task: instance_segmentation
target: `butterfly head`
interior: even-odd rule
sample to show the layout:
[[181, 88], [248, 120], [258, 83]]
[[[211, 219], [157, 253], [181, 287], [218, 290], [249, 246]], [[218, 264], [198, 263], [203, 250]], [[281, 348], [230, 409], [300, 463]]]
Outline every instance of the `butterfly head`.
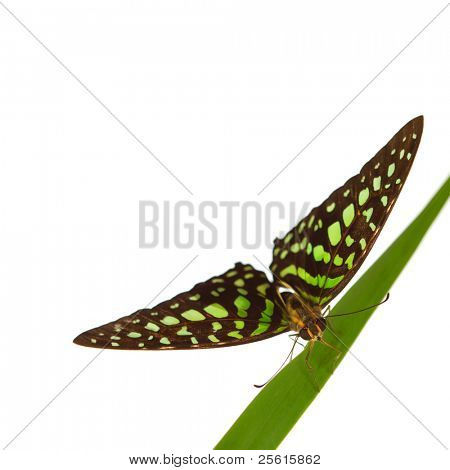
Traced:
[[291, 330], [297, 332], [301, 338], [307, 341], [320, 339], [326, 327], [326, 321], [319, 306], [311, 307], [306, 305], [296, 293], [290, 293], [286, 298], [286, 312]]

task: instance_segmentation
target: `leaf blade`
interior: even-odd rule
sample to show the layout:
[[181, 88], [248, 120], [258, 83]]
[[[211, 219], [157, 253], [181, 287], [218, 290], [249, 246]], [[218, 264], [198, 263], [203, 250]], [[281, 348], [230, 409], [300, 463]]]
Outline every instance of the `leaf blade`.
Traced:
[[[305, 351], [289, 364], [257, 395], [215, 447], [216, 450], [245, 449], [276, 449], [319, 392], [305, 362]], [[448, 178], [423, 210], [379, 258], [347, 292], [332, 311], [338, 313], [357, 310], [381, 301], [408, 262], [422, 239], [449, 197], [450, 189], [450, 178]], [[342, 349], [342, 343], [348, 347], [352, 345], [375, 309], [374, 307], [365, 313], [341, 318], [339, 324], [333, 322], [332, 327], [336, 334], [327, 331], [324, 339], [335, 347]], [[315, 382], [321, 388], [332, 375], [334, 366], [339, 364], [345, 356], [345, 350], [336, 362], [335, 352], [331, 349], [317, 345], [311, 361], [314, 371]]]

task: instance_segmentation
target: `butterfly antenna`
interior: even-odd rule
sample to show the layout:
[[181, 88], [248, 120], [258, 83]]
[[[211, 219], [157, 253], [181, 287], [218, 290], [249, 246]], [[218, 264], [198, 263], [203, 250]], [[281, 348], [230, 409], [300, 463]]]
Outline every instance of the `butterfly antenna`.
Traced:
[[374, 308], [383, 304], [389, 300], [390, 295], [388, 292], [385, 298], [385, 299], [378, 303], [360, 310], [355, 311], [346, 313], [331, 315], [329, 315], [325, 318], [331, 318], [349, 315], [360, 313], [368, 310]]
[[296, 345], [297, 345], [299, 337], [300, 336], [296, 335], [293, 345], [289, 353], [286, 358], [276, 372], [271, 376], [269, 380], [267, 380], [264, 384], [258, 385], [254, 384], [255, 389], [256, 388], [262, 388], [274, 378], [280, 371], [288, 361], [292, 359], [293, 353]]

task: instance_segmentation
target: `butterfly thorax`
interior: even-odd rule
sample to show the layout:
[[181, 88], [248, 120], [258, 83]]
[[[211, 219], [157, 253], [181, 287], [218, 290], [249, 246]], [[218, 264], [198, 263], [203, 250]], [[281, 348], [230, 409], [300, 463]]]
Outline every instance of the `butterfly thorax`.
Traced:
[[319, 306], [310, 307], [306, 305], [297, 294], [291, 292], [285, 296], [286, 314], [291, 330], [298, 332], [301, 338], [308, 341], [320, 338], [326, 327], [326, 321]]

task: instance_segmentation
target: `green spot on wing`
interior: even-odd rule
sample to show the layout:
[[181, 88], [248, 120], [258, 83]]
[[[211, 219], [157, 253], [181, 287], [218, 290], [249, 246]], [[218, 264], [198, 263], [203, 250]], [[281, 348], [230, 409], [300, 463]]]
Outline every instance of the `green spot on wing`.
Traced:
[[269, 323], [260, 323], [258, 327], [252, 332], [250, 336], [256, 336], [261, 334], [267, 331], [270, 325]]
[[361, 190], [358, 197], [358, 202], [360, 206], [364, 205], [367, 201], [369, 197], [370, 193], [369, 188], [364, 188], [366, 189]]
[[141, 333], [135, 332], [131, 332], [127, 334], [128, 337], [133, 338], [138, 338], [142, 336]]
[[158, 332], [160, 329], [160, 327], [156, 324], [152, 322], [148, 322], [146, 326], [145, 327], [146, 329], [154, 332]]
[[181, 314], [181, 316], [187, 320], [192, 321], [201, 321], [205, 319], [206, 317], [200, 312], [194, 309], [189, 309]]
[[280, 271], [280, 276], [283, 277], [284, 277], [289, 274], [294, 275], [298, 274], [297, 273], [296, 265], [292, 264]]
[[273, 314], [274, 304], [271, 300], [267, 299], [265, 299], [265, 304], [266, 304], [265, 309], [262, 313], [260, 317], [266, 321], [270, 322]]
[[316, 262], [317, 260], [318, 262], [323, 260], [325, 252], [324, 248], [322, 245], [318, 245], [314, 247], [313, 252], [313, 256]]
[[300, 251], [300, 243], [294, 243], [291, 247], [290, 249], [292, 251], [290, 252], [297, 253]]
[[241, 318], [247, 318], [248, 314], [245, 310], [239, 309], [238, 308], [237, 315]]
[[298, 276], [307, 283], [311, 285], [316, 286], [318, 285], [318, 280], [317, 276], [313, 276], [309, 273], [303, 268], [302, 267], [298, 267]]
[[380, 190], [381, 186], [381, 178], [380, 176], [373, 178], [373, 187], [374, 191], [376, 191]]
[[353, 267], [353, 263], [355, 255], [355, 254], [353, 251], [347, 258], [345, 262], [346, 266], [347, 264], [348, 269], [351, 269]]
[[391, 163], [388, 167], [387, 174], [388, 177], [390, 177], [394, 174], [395, 168], [395, 163]]
[[291, 233], [288, 233], [284, 239], [284, 243], [289, 243], [290, 241], [293, 237], [293, 233], [289, 232]]
[[234, 302], [234, 305], [238, 308], [246, 310], [250, 307], [251, 303], [246, 297], [240, 296], [236, 298]]
[[347, 235], [345, 239], [346, 246], [349, 247], [353, 244], [355, 240], [349, 235]]
[[366, 218], [366, 222], [369, 222], [373, 213], [373, 208], [369, 208], [369, 209], [363, 211], [362, 213]]
[[213, 303], [204, 308], [205, 311], [216, 318], [224, 318], [228, 316], [228, 311], [221, 305], [217, 303]]
[[278, 327], [275, 332], [276, 333], [282, 332], [283, 331], [287, 329], [288, 327], [288, 325], [283, 325], [279, 327]]
[[270, 283], [264, 283], [257, 286], [257, 291], [261, 293], [262, 295], [266, 295], [266, 292], [270, 285], [268, 284]]
[[342, 275], [335, 278], [332, 278], [328, 277], [324, 285], [325, 288], [330, 288], [334, 287], [340, 283], [344, 277], [344, 275]]
[[179, 336], [191, 336], [192, 334], [192, 333], [188, 331], [187, 326], [183, 326], [178, 330], [176, 334]]
[[346, 227], [349, 227], [353, 220], [355, 215], [355, 210], [354, 205], [355, 204], [351, 203], [343, 210], [343, 220]]
[[165, 316], [161, 321], [162, 324], [169, 326], [177, 324], [181, 322], [175, 317], [173, 316]]
[[343, 259], [344, 258], [340, 257], [337, 253], [333, 260], [333, 264], [335, 264], [337, 266], [341, 266], [343, 263]]
[[328, 227], [328, 237], [332, 246], [336, 246], [339, 242], [341, 238], [341, 231], [340, 222], [336, 221]]
[[304, 236], [300, 244], [300, 249], [303, 250], [304, 250], [307, 244], [307, 238], [308, 237]]
[[242, 339], [243, 338], [242, 334], [237, 331], [234, 331], [227, 333], [227, 336], [238, 339]]

